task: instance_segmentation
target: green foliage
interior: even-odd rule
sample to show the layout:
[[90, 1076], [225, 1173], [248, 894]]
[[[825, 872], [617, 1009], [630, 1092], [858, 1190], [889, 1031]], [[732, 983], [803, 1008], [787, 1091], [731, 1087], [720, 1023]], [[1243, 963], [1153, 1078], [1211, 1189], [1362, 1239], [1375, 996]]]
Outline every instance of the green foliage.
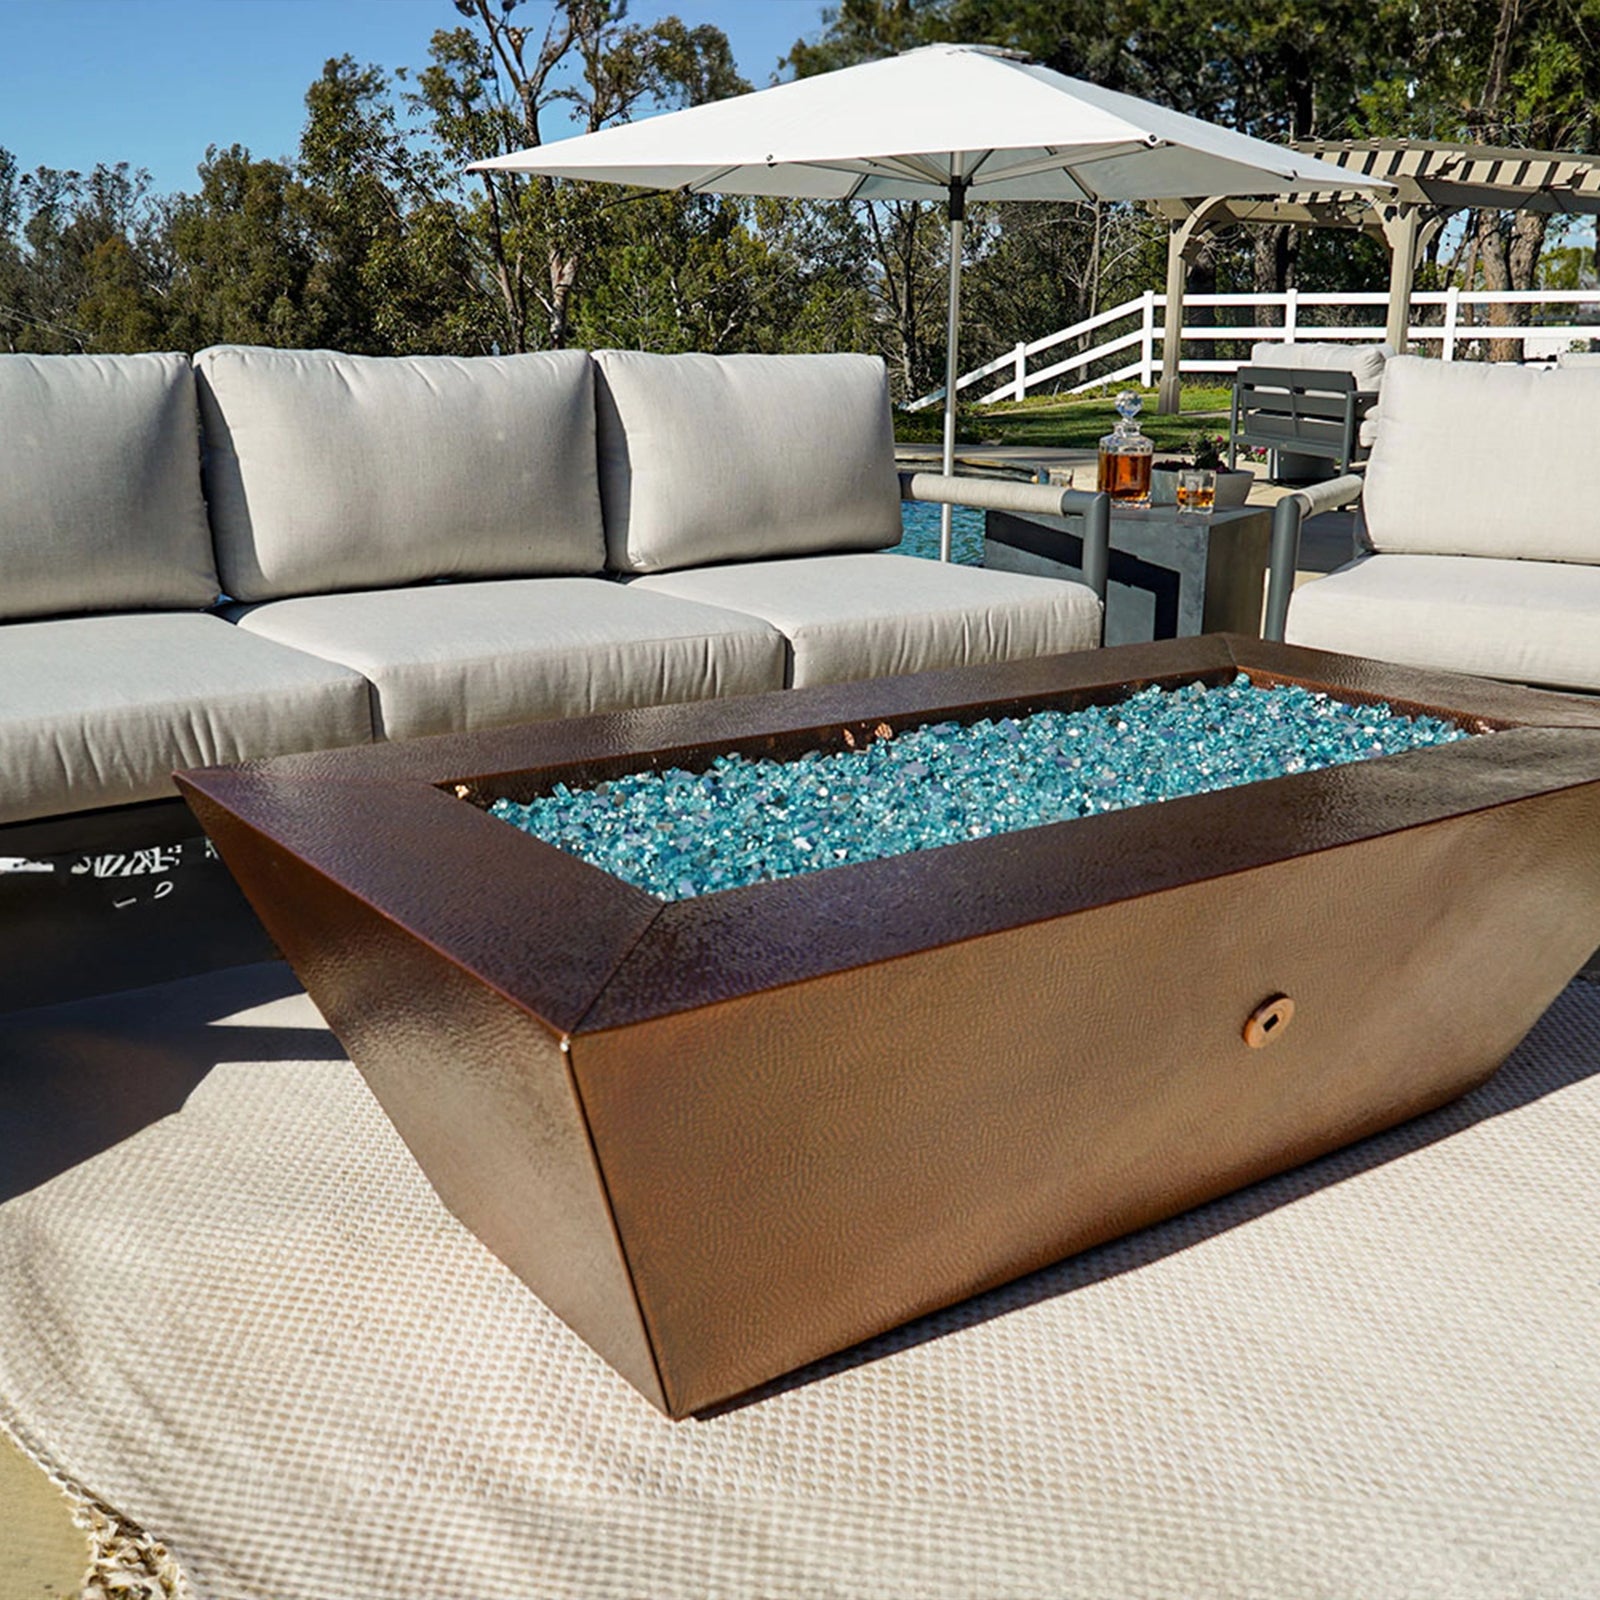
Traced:
[[799, 78], [893, 55], [943, 36], [945, 0], [842, 0], [821, 10], [822, 27], [816, 40], [798, 39], [782, 62]]
[[252, 160], [247, 150], [235, 144], [226, 150], [210, 149], [199, 170], [199, 193], [179, 196], [172, 210], [168, 237], [175, 260], [169, 340], [179, 347], [193, 349], [223, 341], [280, 346], [312, 345], [325, 342], [323, 325], [308, 290], [315, 258], [307, 193], [284, 163]]
[[0, 244], [0, 338], [8, 349], [63, 353], [97, 350], [116, 352], [148, 348], [164, 326], [163, 291], [170, 272], [163, 235], [165, 209], [150, 196], [148, 174], [130, 171], [126, 163], [96, 166], [88, 175], [45, 168], [20, 176], [10, 154], [0, 149], [0, 221], [5, 224], [4, 242]]

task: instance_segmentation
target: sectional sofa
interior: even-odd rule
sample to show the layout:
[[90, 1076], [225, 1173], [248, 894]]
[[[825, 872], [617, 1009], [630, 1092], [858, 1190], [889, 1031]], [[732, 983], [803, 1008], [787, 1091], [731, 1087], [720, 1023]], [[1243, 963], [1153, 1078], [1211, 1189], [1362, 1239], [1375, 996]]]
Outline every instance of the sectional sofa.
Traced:
[[[867, 356], [727, 357], [565, 352], [503, 357], [389, 359], [223, 346], [199, 354], [0, 358], [0, 857], [88, 849], [131, 822], [195, 832], [173, 797], [173, 769], [502, 724], [1082, 649], [1100, 640], [1102, 600], [1086, 586], [899, 557], [900, 495], [883, 365]], [[1062, 509], [1062, 490], [918, 480], [921, 495]], [[1106, 519], [1097, 497], [1068, 495], [1101, 531]]]
[[[1267, 636], [1317, 648], [1559, 689], [1600, 693], [1600, 500], [1594, 475], [1600, 456], [1600, 367], [1537, 370], [1505, 364], [1438, 361], [1406, 356], [1389, 360], [1383, 387], [1382, 420], [1365, 477], [1347, 476], [1286, 497], [1275, 508], [1273, 575], [1267, 606]], [[1349, 503], [1360, 505], [1360, 555], [1332, 573], [1289, 592], [1302, 516]]]

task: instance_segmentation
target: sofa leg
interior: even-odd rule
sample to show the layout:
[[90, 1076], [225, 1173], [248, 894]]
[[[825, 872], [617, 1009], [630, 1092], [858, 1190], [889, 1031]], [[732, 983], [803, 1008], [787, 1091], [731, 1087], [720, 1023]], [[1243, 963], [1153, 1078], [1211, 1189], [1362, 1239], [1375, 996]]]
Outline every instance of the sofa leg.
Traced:
[[1285, 635], [1287, 616], [1297, 566], [1303, 507], [1297, 494], [1283, 496], [1274, 509], [1268, 585], [1263, 637], [1269, 641], [1282, 642]]

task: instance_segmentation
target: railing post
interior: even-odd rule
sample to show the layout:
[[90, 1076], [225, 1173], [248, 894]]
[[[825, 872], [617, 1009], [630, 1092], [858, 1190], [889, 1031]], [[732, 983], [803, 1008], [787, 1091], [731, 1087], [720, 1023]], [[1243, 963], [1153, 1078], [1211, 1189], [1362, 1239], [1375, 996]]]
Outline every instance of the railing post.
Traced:
[[1147, 289], [1142, 296], [1141, 365], [1140, 385], [1147, 389], [1153, 386], [1155, 310], [1155, 292]]
[[1284, 329], [1284, 342], [1291, 345], [1295, 343], [1298, 318], [1298, 292], [1296, 288], [1291, 287], [1286, 291]]
[[1460, 288], [1453, 284], [1447, 287], [1443, 321], [1442, 359], [1446, 362], [1453, 362], [1457, 335]]
[[1014, 400], [1021, 401], [1026, 398], [1027, 375], [1027, 347], [1025, 342], [1019, 341], [1015, 347], [1014, 354]]

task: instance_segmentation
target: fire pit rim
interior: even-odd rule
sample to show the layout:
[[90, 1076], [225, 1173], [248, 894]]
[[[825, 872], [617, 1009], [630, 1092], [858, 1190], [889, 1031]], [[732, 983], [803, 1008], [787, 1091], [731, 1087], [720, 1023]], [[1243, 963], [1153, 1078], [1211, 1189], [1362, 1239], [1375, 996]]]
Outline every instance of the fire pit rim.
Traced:
[[[178, 784], [209, 830], [228, 813], [273, 832], [315, 870], [344, 886], [564, 1035], [598, 1032], [1260, 866], [1600, 778], [1600, 707], [1569, 697], [1223, 635], [980, 668], [669, 707], [180, 773]], [[844, 747], [844, 730], [1022, 712], [1037, 703], [1115, 699], [1151, 682], [1227, 681], [1240, 670], [1261, 684], [1292, 683], [1496, 731], [1492, 737], [1301, 774], [666, 903], [485, 813], [489, 789], [537, 773], [543, 783], [712, 756], [731, 749]], [[566, 931], [579, 905], [588, 931], [578, 951]], [[340, 784], [340, 804], [327, 806], [328, 783]]]

